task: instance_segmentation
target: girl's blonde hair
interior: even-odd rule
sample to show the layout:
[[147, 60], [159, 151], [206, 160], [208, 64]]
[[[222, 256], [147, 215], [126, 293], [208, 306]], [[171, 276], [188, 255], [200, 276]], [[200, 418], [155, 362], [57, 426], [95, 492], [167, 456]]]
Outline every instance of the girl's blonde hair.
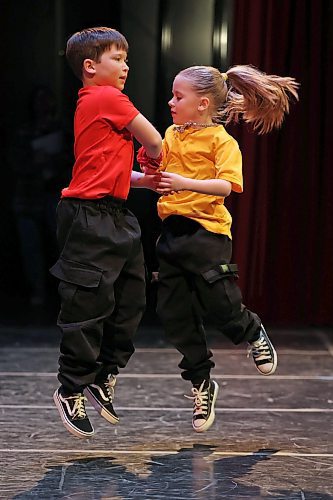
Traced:
[[208, 66], [192, 66], [181, 71], [179, 75], [187, 79], [194, 90], [200, 95], [208, 94], [212, 98], [213, 112], [212, 119], [214, 123], [223, 123], [227, 124], [233, 121], [237, 123], [241, 117], [246, 123], [251, 123], [255, 131], [261, 134], [269, 132], [274, 128], [279, 128], [283, 121], [284, 117], [289, 111], [289, 105], [291, 97], [298, 101], [298, 84], [293, 77], [283, 77], [267, 74], [250, 65], [237, 65], [232, 67], [224, 74], [215, 68]]

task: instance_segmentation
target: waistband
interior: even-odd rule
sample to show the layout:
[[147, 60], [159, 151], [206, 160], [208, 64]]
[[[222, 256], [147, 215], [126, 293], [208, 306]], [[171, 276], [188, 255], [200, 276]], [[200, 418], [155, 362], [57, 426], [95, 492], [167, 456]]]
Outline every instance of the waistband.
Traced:
[[190, 234], [195, 232], [200, 229], [203, 229], [203, 226], [198, 222], [194, 220], [184, 216], [176, 215], [171, 215], [167, 217], [162, 221], [162, 228], [163, 226], [175, 234], [180, 235], [185, 233]]
[[95, 199], [69, 197], [65, 197], [61, 198], [62, 201], [67, 199], [68, 200], [76, 201], [85, 204], [96, 206], [103, 206], [113, 208], [123, 208], [125, 204], [126, 200], [118, 198], [111, 196], [108, 196], [110, 195]]

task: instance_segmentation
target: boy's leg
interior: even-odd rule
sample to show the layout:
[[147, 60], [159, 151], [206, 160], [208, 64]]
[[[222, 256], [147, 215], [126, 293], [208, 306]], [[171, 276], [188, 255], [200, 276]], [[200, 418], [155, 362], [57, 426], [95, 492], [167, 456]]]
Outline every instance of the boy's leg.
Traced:
[[[58, 319], [58, 324], [63, 334], [60, 348], [59, 371], [58, 378], [62, 385], [61, 389], [62, 397], [55, 393], [55, 401], [60, 412], [66, 412], [69, 402], [78, 406], [72, 397], [82, 394], [85, 387], [94, 381], [101, 368], [101, 363], [98, 362], [103, 336], [103, 322], [111, 315], [115, 305], [113, 287], [132, 247], [132, 242], [127, 232], [116, 219], [114, 205], [107, 203], [102, 205], [103, 201], [63, 200], [58, 206], [58, 236], [61, 253], [60, 257], [50, 272], [60, 280], [59, 291], [61, 299], [61, 309]], [[77, 424], [72, 417], [73, 425]], [[74, 409], [69, 410], [75, 414]], [[66, 416], [71, 420], [70, 414]]]
[[144, 260], [139, 226], [137, 220], [130, 212], [126, 211], [123, 215], [122, 226], [126, 228], [132, 239], [132, 246], [127, 259], [114, 285], [114, 298], [115, 306], [110, 316], [105, 319], [104, 323], [102, 343], [98, 360], [100, 367], [94, 382], [89, 384], [85, 390], [85, 394], [96, 410], [111, 423], [117, 423], [119, 419], [113, 407], [113, 402], [116, 379], [119, 369], [125, 367], [134, 350], [133, 338], [143, 314], [145, 306], [145, 292], [146, 288]]
[[[103, 321], [112, 311], [114, 304], [110, 297], [106, 301], [107, 292], [112, 288], [111, 283], [115, 277], [102, 275], [99, 277], [100, 281], [97, 287], [87, 286], [88, 282], [82, 280], [80, 285], [61, 281], [59, 287], [60, 295], [62, 299], [61, 309], [58, 320], [58, 324], [62, 331], [62, 340], [60, 346], [59, 371], [58, 376], [61, 386], [54, 394], [54, 401], [58, 409], [64, 425], [68, 431], [78, 437], [90, 437], [94, 432], [85, 409], [85, 403], [84, 388], [89, 384], [94, 382], [100, 366], [97, 360], [102, 342], [103, 326]], [[84, 272], [94, 276], [91, 268], [86, 267]], [[68, 268], [65, 272], [70, 275]]]
[[[112, 313], [115, 303], [112, 289], [119, 272], [118, 268], [109, 273], [95, 273], [92, 268], [86, 266], [83, 274], [87, 273], [90, 277], [96, 275], [96, 286], [88, 286], [87, 282], [80, 279], [81, 283], [77, 284], [61, 281], [59, 287], [59, 291], [61, 299], [61, 310], [59, 314], [57, 323], [62, 331], [62, 338], [60, 346], [59, 368], [58, 379], [68, 392], [76, 392], [83, 389], [87, 385], [94, 382], [96, 377], [101, 369], [101, 365], [98, 361], [102, 343], [104, 322]], [[66, 269], [66, 274], [70, 274], [70, 270]]]
[[101, 351], [98, 360], [102, 365], [102, 369], [98, 376], [99, 378], [104, 377], [111, 373], [115, 374], [119, 373], [118, 368], [124, 368], [134, 351], [133, 338], [136, 332], [142, 317], [145, 308], [146, 300], [145, 301], [146, 290], [145, 271], [143, 253], [141, 244], [125, 265], [114, 285], [115, 306], [113, 312], [105, 321]]
[[116, 376], [119, 372], [119, 368], [124, 368], [134, 351], [133, 338], [143, 314], [145, 306], [145, 275], [142, 250], [140, 250], [134, 259], [129, 262], [123, 269], [114, 286], [115, 300], [115, 307], [113, 313], [105, 320], [102, 344], [98, 361], [102, 366], [94, 382], [86, 387], [84, 392], [86, 396], [97, 411], [111, 423], [117, 423], [119, 419], [113, 405]]

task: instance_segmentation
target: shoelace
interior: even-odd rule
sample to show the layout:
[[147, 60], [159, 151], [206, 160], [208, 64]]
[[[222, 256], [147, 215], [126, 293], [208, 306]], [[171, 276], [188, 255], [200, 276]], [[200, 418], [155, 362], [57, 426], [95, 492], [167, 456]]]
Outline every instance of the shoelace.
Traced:
[[[68, 408], [68, 413], [74, 418], [85, 418], [86, 416], [85, 406], [84, 403], [86, 400], [85, 396], [83, 394], [79, 394], [77, 395], [72, 396], [62, 399], [66, 402], [67, 410]], [[71, 410], [68, 400], [75, 400], [75, 402], [73, 407]]]
[[206, 415], [208, 410], [208, 388], [204, 390], [203, 389], [205, 382], [204, 380], [198, 390], [196, 387], [192, 387], [191, 392], [192, 390], [192, 396], [184, 395], [187, 399], [189, 399], [193, 400], [194, 410], [193, 416], [202, 415]]
[[104, 389], [106, 393], [106, 397], [102, 387], [98, 385], [92, 384], [91, 385], [96, 388], [99, 392], [103, 400], [107, 402], [112, 404], [114, 396], [114, 388], [116, 381], [115, 377], [111, 376], [108, 380], [103, 383]]
[[263, 338], [259, 338], [258, 340], [249, 345], [248, 350], [247, 357], [249, 357], [251, 353], [254, 359], [257, 359], [263, 357], [264, 359], [271, 360], [271, 356], [269, 347], [265, 339]]
[[111, 403], [113, 402], [114, 394], [114, 390], [115, 380], [114, 378], [110, 378], [104, 383], [104, 387], [105, 386], [109, 401]]

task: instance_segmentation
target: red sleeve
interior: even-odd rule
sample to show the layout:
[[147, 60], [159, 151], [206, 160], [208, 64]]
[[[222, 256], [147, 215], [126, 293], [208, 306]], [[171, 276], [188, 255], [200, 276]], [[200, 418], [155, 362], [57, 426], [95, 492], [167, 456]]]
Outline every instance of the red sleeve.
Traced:
[[103, 90], [103, 95], [101, 100], [100, 98], [100, 113], [101, 117], [109, 121], [119, 130], [125, 128], [140, 112], [137, 110], [128, 97], [119, 90], [113, 87], [105, 87]]

